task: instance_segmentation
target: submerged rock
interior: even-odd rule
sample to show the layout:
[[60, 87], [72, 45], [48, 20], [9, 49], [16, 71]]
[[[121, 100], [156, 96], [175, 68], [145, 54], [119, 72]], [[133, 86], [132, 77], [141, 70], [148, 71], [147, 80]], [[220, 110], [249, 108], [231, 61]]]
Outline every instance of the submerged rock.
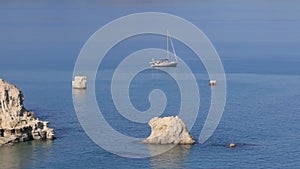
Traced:
[[75, 76], [73, 82], [72, 80], [72, 85], [74, 89], [86, 89], [86, 85], [87, 81], [86, 76]]
[[155, 117], [150, 120], [148, 124], [151, 128], [151, 133], [149, 137], [143, 141], [144, 143], [159, 144], [195, 144], [195, 142], [191, 135], [189, 133], [183, 121], [177, 116], [170, 116], [172, 117], [167, 117], [161, 118]]
[[54, 139], [54, 130], [48, 127], [48, 122], [44, 121], [40, 121], [39, 119], [35, 117], [33, 112], [29, 112], [23, 105], [24, 97], [22, 93], [16, 86], [9, 83], [2, 79], [0, 79], [0, 145], [13, 143], [16, 142], [21, 142], [35, 139], [39, 140], [46, 139]]

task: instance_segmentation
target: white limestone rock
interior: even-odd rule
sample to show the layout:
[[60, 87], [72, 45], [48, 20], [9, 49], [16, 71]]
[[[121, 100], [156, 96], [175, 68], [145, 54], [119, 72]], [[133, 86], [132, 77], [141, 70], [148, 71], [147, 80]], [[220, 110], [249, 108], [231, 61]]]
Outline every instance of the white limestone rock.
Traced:
[[74, 89], [86, 89], [86, 86], [87, 80], [86, 76], [75, 76], [73, 82], [72, 80], [72, 85]]
[[157, 144], [195, 144], [195, 142], [193, 138], [189, 133], [183, 121], [177, 116], [171, 116], [169, 117], [160, 118], [156, 117], [152, 118], [148, 123], [151, 128], [151, 133], [149, 137], [143, 141], [144, 143]]
[[[20, 142], [26, 141], [34, 139], [54, 139], [54, 130], [48, 127], [48, 122], [41, 121], [35, 117], [33, 112], [29, 112], [23, 105], [24, 97], [22, 93], [16, 86], [9, 83], [2, 79], [0, 79], [0, 145], [9, 143]], [[34, 137], [38, 135], [40, 137]]]

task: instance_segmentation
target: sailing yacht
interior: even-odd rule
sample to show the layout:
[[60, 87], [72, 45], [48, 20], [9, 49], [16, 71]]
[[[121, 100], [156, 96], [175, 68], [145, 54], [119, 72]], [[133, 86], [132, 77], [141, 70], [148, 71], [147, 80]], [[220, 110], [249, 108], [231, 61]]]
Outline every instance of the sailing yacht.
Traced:
[[[152, 61], [150, 63], [151, 67], [176, 67], [178, 62], [177, 63], [177, 58], [174, 47], [172, 40], [172, 38], [170, 36], [168, 30], [167, 32], [167, 43], [166, 58], [157, 60], [156, 59], [152, 59]], [[171, 43], [171, 45], [175, 59], [175, 61], [170, 61], [169, 50], [169, 40]]]

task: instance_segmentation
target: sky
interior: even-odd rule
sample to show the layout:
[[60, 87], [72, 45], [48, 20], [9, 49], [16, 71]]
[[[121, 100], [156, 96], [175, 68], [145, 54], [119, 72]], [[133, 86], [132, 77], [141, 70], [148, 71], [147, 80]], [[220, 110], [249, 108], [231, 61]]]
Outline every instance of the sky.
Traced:
[[[173, 14], [181, 17], [191, 22], [200, 28], [210, 39], [220, 51], [219, 52], [224, 59], [232, 57], [243, 57], [241, 53], [235, 52], [237, 47], [242, 50], [254, 52], [253, 55], [261, 57], [262, 55], [269, 56], [268, 51], [272, 50], [280, 56], [295, 58], [299, 56], [298, 48], [300, 41], [300, 10], [298, 9], [300, 2], [289, 0], [283, 2], [278, 0], [272, 2], [255, 0], [251, 1], [239, 1], [235, 0], [223, 1], [200, 1], [192, 0], [188, 1], [172, 0], [160, 1], [150, 0], [140, 1], [138, 0], [114, 1], [105, 0], [103, 1], [28, 1], [0, 1], [0, 70], [29, 69], [66, 69], [71, 70], [81, 49], [89, 37], [96, 31], [104, 25], [117, 18], [130, 14], [138, 12], [164, 12]], [[281, 47], [290, 53], [288, 54], [282, 53]], [[256, 54], [254, 50], [259, 50]]]

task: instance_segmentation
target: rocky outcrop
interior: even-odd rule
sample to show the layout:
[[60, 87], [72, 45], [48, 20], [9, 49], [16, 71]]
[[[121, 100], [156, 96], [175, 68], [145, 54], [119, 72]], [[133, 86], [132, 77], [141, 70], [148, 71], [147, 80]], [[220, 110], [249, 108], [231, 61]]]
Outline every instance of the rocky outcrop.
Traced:
[[16, 86], [9, 83], [2, 79], [0, 79], [0, 145], [12, 143], [17, 142], [21, 142], [35, 139], [36, 140], [50, 139], [54, 139], [54, 130], [48, 127], [48, 122], [44, 121], [40, 121], [39, 119], [35, 117], [33, 112], [29, 112], [23, 105], [24, 97], [22, 93]]
[[72, 80], [72, 85], [74, 89], [86, 89], [86, 85], [87, 81], [86, 76], [75, 76], [73, 82]]
[[148, 124], [151, 128], [151, 133], [149, 137], [143, 141], [144, 143], [159, 144], [194, 144], [195, 142], [191, 135], [189, 133], [183, 121], [177, 116], [170, 116], [172, 117], [167, 117], [161, 118], [155, 117], [150, 120]]

